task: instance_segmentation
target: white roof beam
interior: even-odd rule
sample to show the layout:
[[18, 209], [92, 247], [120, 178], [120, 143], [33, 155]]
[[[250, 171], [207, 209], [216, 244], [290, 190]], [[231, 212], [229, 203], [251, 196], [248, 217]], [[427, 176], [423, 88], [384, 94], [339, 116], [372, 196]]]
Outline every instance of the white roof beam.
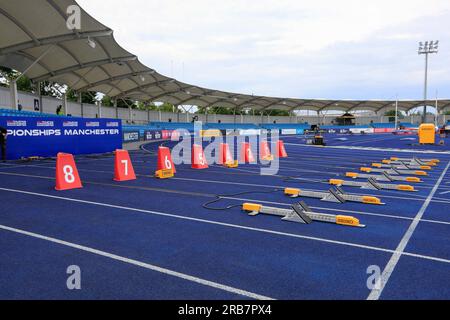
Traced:
[[[67, 73], [81, 69], [98, 66], [111, 63], [110, 59], [103, 59], [101, 60], [93, 61], [81, 64], [74, 65], [69, 67], [58, 70], [52, 72], [34, 79], [36, 81], [43, 81], [48, 79], [49, 78]], [[115, 58], [113, 59], [112, 63], [118, 63], [132, 60], [136, 60], [138, 58], [135, 56], [125, 56], [127, 57]]]

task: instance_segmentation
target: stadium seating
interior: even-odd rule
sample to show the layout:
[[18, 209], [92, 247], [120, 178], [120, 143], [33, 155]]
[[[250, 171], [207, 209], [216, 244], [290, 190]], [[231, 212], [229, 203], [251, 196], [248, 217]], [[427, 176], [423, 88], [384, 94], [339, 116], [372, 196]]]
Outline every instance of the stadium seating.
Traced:
[[55, 114], [50, 114], [37, 112], [29, 111], [21, 111], [9, 109], [0, 109], [0, 116], [7, 116], [26, 117], [66, 117], [64, 116], [59, 116]]

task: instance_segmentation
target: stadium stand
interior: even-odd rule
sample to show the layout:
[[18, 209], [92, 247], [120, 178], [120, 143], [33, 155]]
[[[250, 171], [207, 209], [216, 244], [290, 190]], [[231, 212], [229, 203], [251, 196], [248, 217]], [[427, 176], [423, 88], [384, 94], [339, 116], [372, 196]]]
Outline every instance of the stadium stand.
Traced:
[[21, 111], [9, 109], [0, 109], [0, 116], [6, 116], [25, 117], [67, 117], [65, 116], [37, 112], [27, 111]]

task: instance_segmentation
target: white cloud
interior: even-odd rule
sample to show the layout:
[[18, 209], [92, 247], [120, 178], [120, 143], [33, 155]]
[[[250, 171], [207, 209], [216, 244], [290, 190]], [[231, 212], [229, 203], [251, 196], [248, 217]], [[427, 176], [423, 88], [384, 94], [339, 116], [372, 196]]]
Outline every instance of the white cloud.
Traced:
[[79, 0], [80, 5], [101, 22], [115, 30], [116, 39], [124, 48], [138, 55], [142, 62], [166, 75], [171, 75], [171, 60], [174, 67], [174, 77], [182, 78], [181, 65], [185, 64], [185, 79], [179, 79], [195, 84], [218, 89], [259, 94], [297, 97], [380, 98], [393, 96], [397, 91], [414, 99], [421, 93], [423, 70], [422, 59], [416, 56], [417, 41], [440, 38], [441, 42], [441, 51], [438, 56], [433, 56], [430, 66], [430, 86], [450, 97], [450, 60], [448, 52], [450, 45], [450, 35], [446, 34], [450, 27], [450, 2], [446, 0], [385, 0], [371, 1], [349, 0], [318, 0], [312, 1], [284, 0], [231, 0], [227, 1], [205, 0], [182, 1], [178, 0], [108, 0]]

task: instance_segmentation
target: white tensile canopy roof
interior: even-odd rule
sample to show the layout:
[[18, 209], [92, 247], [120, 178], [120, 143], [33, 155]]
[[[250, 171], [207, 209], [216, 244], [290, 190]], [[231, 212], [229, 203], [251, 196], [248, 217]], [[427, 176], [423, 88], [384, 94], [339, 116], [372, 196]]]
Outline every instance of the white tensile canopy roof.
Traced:
[[[167, 102], [177, 105], [195, 105], [205, 107], [221, 106], [239, 109], [250, 108], [257, 110], [279, 109], [284, 110], [312, 110], [316, 111], [339, 110], [348, 112], [360, 110], [379, 111], [395, 106], [395, 101], [379, 100], [332, 100], [283, 98], [247, 95], [204, 88], [184, 83], [162, 75], [142, 64], [136, 56], [122, 48], [114, 39], [112, 30], [102, 24], [81, 9], [81, 30], [71, 30], [66, 26], [68, 6], [78, 4], [72, 0], [0, 0], [0, 64], [26, 73], [29, 78], [36, 82], [47, 80], [64, 84], [76, 91], [94, 91], [101, 92], [113, 98], [125, 98], [147, 102]], [[408, 111], [424, 104], [424, 100], [414, 101], [399, 101], [399, 110]], [[450, 100], [439, 100], [438, 105], [440, 110], [450, 107]], [[430, 99], [426, 104], [434, 106], [435, 101]]]

